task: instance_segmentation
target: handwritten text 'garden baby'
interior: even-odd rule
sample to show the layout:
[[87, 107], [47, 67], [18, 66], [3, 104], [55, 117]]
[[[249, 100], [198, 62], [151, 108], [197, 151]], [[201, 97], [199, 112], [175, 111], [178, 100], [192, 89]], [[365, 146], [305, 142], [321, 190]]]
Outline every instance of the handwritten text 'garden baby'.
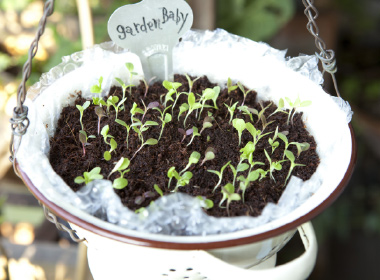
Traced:
[[162, 11], [162, 18], [153, 18], [149, 20], [142, 16], [141, 22], [135, 22], [130, 26], [117, 25], [117, 32], [120, 32], [119, 39], [124, 40], [128, 35], [135, 36], [142, 33], [147, 33], [152, 32], [156, 30], [162, 30], [166, 23], [174, 22], [179, 28], [177, 33], [180, 33], [187, 20], [189, 13], [184, 14], [177, 9], [174, 11], [170, 11], [164, 7], [159, 9], [163, 10]]

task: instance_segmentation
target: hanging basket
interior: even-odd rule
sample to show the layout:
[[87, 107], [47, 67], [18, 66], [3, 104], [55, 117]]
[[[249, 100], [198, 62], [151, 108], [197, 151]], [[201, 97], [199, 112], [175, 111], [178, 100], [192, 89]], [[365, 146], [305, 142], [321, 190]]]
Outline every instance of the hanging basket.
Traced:
[[[79, 237], [86, 240], [89, 250], [89, 263], [94, 276], [104, 280], [109, 271], [99, 268], [102, 262], [115, 268], [114, 279], [124, 279], [116, 268], [125, 269], [124, 262], [132, 262], [127, 269], [135, 279], [219, 279], [263, 277], [270, 275], [272, 279], [284, 279], [284, 273], [290, 273], [294, 279], [306, 278], [314, 266], [316, 255], [316, 240], [309, 221], [329, 206], [340, 194], [350, 179], [356, 158], [356, 145], [352, 127], [345, 119], [348, 114], [340, 109], [346, 104], [340, 99], [332, 100], [319, 86], [308, 77], [301, 75], [311, 58], [300, 58], [288, 61], [284, 59], [284, 53], [230, 34], [231, 41], [225, 42], [226, 33], [220, 30], [215, 32], [189, 32], [176, 50], [178, 59], [177, 71], [194, 75], [207, 75], [215, 82], [222, 82], [220, 77], [238, 79], [246, 85], [257, 90], [259, 98], [270, 99], [276, 103], [281, 96], [275, 93], [281, 90], [294, 100], [298, 93], [302, 99], [312, 100], [314, 104], [319, 104], [321, 113], [328, 114], [332, 111], [338, 110], [331, 120], [319, 118], [315, 109], [305, 110], [306, 125], [315, 137], [320, 152], [326, 153], [327, 162], [321, 161], [319, 177], [307, 186], [316, 186], [311, 193], [303, 192], [295, 199], [282, 203], [291, 206], [290, 210], [282, 213], [283, 208], [274, 208], [265, 221], [259, 221], [255, 227], [246, 227], [242, 230], [202, 236], [170, 236], [132, 229], [107, 222], [88, 214], [76, 205], [65, 200], [65, 184], [52, 170], [48, 160], [48, 138], [52, 133], [61, 108], [65, 105], [73, 102], [75, 96], [69, 97], [70, 93], [80, 90], [84, 93], [98, 77], [102, 75], [110, 88], [112, 79], [126, 59], [135, 59], [134, 64], [138, 65], [138, 61], [131, 54], [108, 43], [64, 58], [62, 63], [43, 76], [40, 82], [31, 88], [28, 93], [33, 100], [28, 103], [29, 111], [25, 107], [22, 100], [13, 123], [14, 128], [24, 126], [18, 116], [28, 114], [28, 130], [17, 150], [14, 166], [29, 189], [44, 206], [52, 219], [56, 215], [69, 222]], [[273, 261], [275, 255], [295, 233], [298, 228], [306, 248], [302, 257], [284, 266], [278, 266], [275, 270], [260, 272], [248, 269], [267, 260]], [[215, 48], [233, 63], [215, 65]], [[203, 55], [207, 63], [199, 70], [193, 54]], [[103, 66], [94, 70], [94, 64], [89, 63], [95, 56]], [[302, 185], [293, 180], [290, 189], [301, 190]], [[326, 131], [317, 130], [323, 119], [327, 127]], [[243, 67], [250, 65], [249, 71], [235, 71], [236, 67]], [[85, 78], [75, 79], [83, 72], [91, 73]], [[341, 139], [331, 147], [328, 143], [337, 138]], [[63, 85], [70, 85], [62, 93], [58, 89]], [[223, 66], [230, 70], [226, 77]], [[338, 156], [341, 160], [329, 161]], [[20, 135], [27, 129], [19, 129]], [[133, 261], [142, 258], [144, 262]], [[207, 49], [202, 47], [206, 41]], [[115, 257], [111, 261], [109, 254]]]

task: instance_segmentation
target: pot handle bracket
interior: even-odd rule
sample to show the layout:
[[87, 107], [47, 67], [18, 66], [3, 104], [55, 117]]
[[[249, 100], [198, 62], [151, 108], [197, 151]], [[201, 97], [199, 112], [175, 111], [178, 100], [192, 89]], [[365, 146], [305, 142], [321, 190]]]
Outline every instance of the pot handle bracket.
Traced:
[[330, 49], [327, 50], [326, 44], [319, 34], [319, 29], [317, 25], [316, 20], [319, 15], [318, 9], [314, 6], [314, 0], [302, 0], [305, 7], [304, 13], [308, 20], [306, 27], [310, 33], [315, 39], [315, 44], [320, 53], [316, 52], [315, 54], [321, 62], [323, 69], [322, 76], [326, 72], [331, 74], [335, 90], [338, 97], [341, 97], [339, 92], [335, 75], [337, 71], [337, 67], [336, 63], [335, 52]]

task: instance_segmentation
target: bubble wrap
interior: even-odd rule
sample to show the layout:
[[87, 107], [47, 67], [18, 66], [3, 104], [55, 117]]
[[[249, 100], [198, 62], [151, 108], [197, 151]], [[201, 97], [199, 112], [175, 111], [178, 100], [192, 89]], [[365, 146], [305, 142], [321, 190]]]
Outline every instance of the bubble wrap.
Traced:
[[21, 168], [45, 197], [70, 213], [95, 225], [120, 233], [158, 238], [162, 235], [179, 236], [210, 236], [217, 239], [224, 234], [235, 232], [242, 235], [258, 234], [286, 224], [306, 214], [327, 198], [343, 178], [351, 157], [351, 140], [348, 126], [352, 113], [348, 103], [337, 97], [332, 98], [321, 89], [320, 85], [323, 81], [321, 74], [318, 70], [316, 57], [303, 55], [293, 58], [285, 58], [286, 51], [277, 50], [264, 43], [259, 43], [231, 34], [219, 29], [215, 31], [188, 31], [174, 50], [174, 73], [187, 73], [194, 76], [207, 75], [211, 81], [224, 86], [228, 77], [235, 81], [239, 81], [258, 92], [258, 98], [278, 103], [279, 99], [286, 96], [293, 100], [300, 96], [301, 100], [312, 100], [312, 106], [302, 108], [304, 121], [308, 129], [314, 136], [318, 146], [317, 150], [321, 161], [319, 168], [309, 181], [303, 182], [298, 178], [292, 177], [278, 204], [269, 203], [260, 217], [213, 218], [207, 215], [202, 211], [199, 200], [180, 193], [172, 194], [161, 198], [138, 214], [124, 207], [114, 192], [110, 181], [102, 180], [92, 182], [75, 194], [53, 170], [49, 162], [49, 137], [53, 135], [58, 118], [63, 107], [73, 103], [76, 97], [75, 92], [82, 91], [83, 97], [91, 97], [90, 87], [95, 84], [100, 76], [104, 78], [102, 95], [105, 95], [110, 87], [116, 85], [115, 76], [127, 81], [129, 76], [124, 66], [126, 62], [133, 62], [138, 75], [135, 79], [142, 77], [141, 65], [137, 56], [116, 46], [110, 41], [63, 58], [63, 62], [41, 77], [40, 81], [30, 88], [26, 104], [29, 108], [30, 127], [23, 139], [16, 157]]

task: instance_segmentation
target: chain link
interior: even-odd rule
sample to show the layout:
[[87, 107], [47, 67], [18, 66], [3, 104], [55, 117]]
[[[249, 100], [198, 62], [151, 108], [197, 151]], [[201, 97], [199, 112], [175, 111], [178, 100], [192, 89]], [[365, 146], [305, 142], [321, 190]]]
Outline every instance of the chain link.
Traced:
[[[28, 112], [28, 108], [23, 105], [26, 97], [26, 83], [30, 76], [32, 68], [32, 60], [35, 56], [38, 50], [38, 43], [40, 38], [44, 32], [46, 25], [47, 18], [53, 13], [54, 9], [54, 0], [48, 0], [45, 2], [43, 15], [39, 23], [38, 29], [34, 39], [30, 47], [28, 54], [28, 59], [23, 67], [23, 75], [22, 80], [18, 88], [17, 97], [17, 104], [13, 111], [13, 116], [10, 120], [12, 133], [9, 150], [10, 150], [10, 155], [9, 160], [13, 163], [13, 167], [16, 174], [19, 175], [17, 170], [15, 167], [15, 163], [14, 158], [21, 141], [22, 136], [25, 134], [27, 129], [29, 125], [29, 120], [27, 116]], [[15, 142], [15, 136], [19, 137], [19, 141]]]
[[326, 50], [326, 44], [320, 36], [319, 33], [319, 29], [317, 25], [316, 20], [320, 14], [314, 5], [314, 0], [302, 0], [305, 7], [304, 13], [308, 19], [308, 22], [306, 26], [308, 31], [310, 32], [315, 39], [315, 46], [319, 49], [320, 53], [316, 53], [317, 58], [318, 57], [322, 64], [323, 69], [323, 73], [327, 72], [332, 75], [333, 82], [337, 96], [340, 97], [340, 94], [338, 89], [337, 82], [335, 76], [336, 71], [337, 73], [337, 68], [335, 54], [333, 50]]
[[70, 235], [71, 239], [75, 242], [82, 242], [86, 240], [85, 238], [78, 238], [76, 235], [76, 231], [71, 229], [68, 227], [59, 222], [58, 221], [57, 217], [44, 205], [40, 203], [42, 205], [46, 219], [50, 222], [54, 224], [57, 228], [57, 229], [61, 231], [66, 232]]

